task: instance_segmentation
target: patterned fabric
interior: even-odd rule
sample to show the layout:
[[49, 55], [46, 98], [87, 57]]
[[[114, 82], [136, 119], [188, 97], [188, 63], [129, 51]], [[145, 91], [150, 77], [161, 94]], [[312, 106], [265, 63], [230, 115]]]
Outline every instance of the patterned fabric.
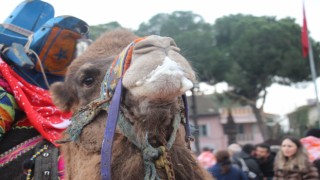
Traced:
[[13, 127], [10, 129], [32, 129], [34, 128], [30, 122], [27, 118], [28, 117], [23, 117], [18, 120], [18, 121], [14, 123]]
[[275, 172], [273, 180], [319, 180], [319, 175], [317, 170], [316, 167], [315, 167], [310, 164], [310, 166], [308, 170], [302, 172], [297, 169], [295, 170], [287, 171], [279, 169], [275, 169]]
[[60, 138], [62, 133], [65, 129], [70, 123], [71, 113], [64, 113], [58, 110], [51, 100], [50, 95], [48, 91], [28, 83], [11, 69], [1, 58], [0, 61], [0, 72], [9, 85], [12, 90], [15, 99], [21, 110], [25, 112], [27, 118], [30, 122], [41, 135], [46, 139], [57, 146], [58, 145], [54, 142]]
[[[77, 39], [81, 39], [81, 34], [58, 26], [54, 26], [48, 35], [46, 40], [40, 52], [39, 53], [39, 57], [46, 73], [60, 76], [64, 76], [68, 67], [74, 58], [74, 55], [76, 47]], [[35, 69], [41, 73], [40, 63], [41, 62], [37, 62]]]
[[7, 81], [1, 76], [3, 75], [0, 75], [0, 87], [1, 87], [6, 91], [11, 94], [12, 94], [12, 90], [9, 85]]
[[30, 139], [18, 145], [6, 152], [0, 155], [0, 167], [2, 167], [14, 160], [21, 156], [21, 155], [35, 147], [39, 142], [43, 140], [44, 139], [40, 136], [37, 136], [37, 137]]
[[14, 121], [15, 117], [15, 113], [18, 108], [17, 104], [12, 94], [8, 93], [8, 91], [4, 89], [1, 85], [2, 84], [5, 86], [3, 79], [1, 84], [0, 82], [0, 142], [6, 132], [8, 132], [12, 125]]
[[111, 66], [106, 74], [104, 78], [104, 80], [106, 87], [102, 86], [101, 93], [101, 97], [104, 97], [105, 95], [109, 95], [107, 96], [112, 97], [113, 94], [118, 81], [120, 77], [122, 77], [131, 64], [132, 54], [134, 47], [135, 44], [144, 39], [145, 38], [138, 38], [126, 47], [114, 60]]
[[303, 138], [300, 140], [303, 145], [306, 149], [308, 153], [309, 159], [312, 163], [315, 159], [320, 159], [320, 138], [317, 138], [313, 136], [309, 136], [304, 138]]
[[60, 178], [60, 180], [64, 180], [65, 174], [65, 169], [64, 162], [65, 162], [62, 155], [61, 154], [58, 158], [58, 175]]

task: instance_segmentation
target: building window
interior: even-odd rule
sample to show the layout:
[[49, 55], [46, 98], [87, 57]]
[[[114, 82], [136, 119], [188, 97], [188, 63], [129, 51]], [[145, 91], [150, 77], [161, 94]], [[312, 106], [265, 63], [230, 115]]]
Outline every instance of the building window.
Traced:
[[207, 125], [199, 125], [199, 136], [208, 136]]
[[244, 134], [244, 125], [242, 124], [237, 124], [237, 133], [240, 134]]

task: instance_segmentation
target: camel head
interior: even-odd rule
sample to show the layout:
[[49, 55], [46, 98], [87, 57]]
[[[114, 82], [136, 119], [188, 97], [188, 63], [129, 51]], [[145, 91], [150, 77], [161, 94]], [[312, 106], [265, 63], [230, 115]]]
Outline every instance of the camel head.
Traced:
[[168, 37], [163, 37], [152, 35], [136, 43], [133, 50], [132, 55], [131, 65], [125, 73], [123, 79], [123, 85], [135, 98], [145, 98], [156, 101], [171, 101], [175, 98], [184, 94], [187, 90], [191, 89], [195, 80], [195, 76], [194, 72], [186, 59], [180, 54], [180, 50], [172, 38]]

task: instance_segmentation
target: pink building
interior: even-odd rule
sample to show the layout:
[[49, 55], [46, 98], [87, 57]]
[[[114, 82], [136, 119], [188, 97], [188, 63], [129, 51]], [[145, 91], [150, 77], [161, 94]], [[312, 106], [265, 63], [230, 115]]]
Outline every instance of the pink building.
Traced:
[[[197, 95], [195, 99], [197, 106], [197, 116], [199, 136], [199, 142], [200, 150], [205, 147], [208, 147], [216, 149], [223, 149], [227, 148], [228, 144], [228, 137], [225, 133], [225, 126], [227, 122], [228, 112], [227, 114], [227, 109], [217, 107], [214, 102], [212, 96], [214, 95]], [[258, 128], [256, 119], [250, 107], [248, 106], [244, 106], [240, 107], [235, 107], [231, 109], [234, 121], [236, 125], [236, 139], [239, 144], [243, 144], [250, 143], [255, 144], [263, 142], [263, 138]], [[190, 114], [190, 119], [192, 125], [193, 123], [193, 111], [192, 98], [188, 97], [189, 98]], [[193, 146], [194, 149], [194, 143]]]

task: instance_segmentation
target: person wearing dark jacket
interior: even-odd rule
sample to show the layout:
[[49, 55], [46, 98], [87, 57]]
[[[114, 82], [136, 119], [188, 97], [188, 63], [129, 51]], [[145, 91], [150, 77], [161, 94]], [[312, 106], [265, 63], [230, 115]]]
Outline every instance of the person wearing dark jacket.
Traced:
[[242, 151], [246, 153], [251, 157], [255, 158], [255, 145], [249, 143], [244, 145], [243, 144]]
[[[260, 170], [256, 160], [251, 156], [250, 155], [254, 149], [254, 146], [250, 144], [247, 144], [242, 147], [238, 144], [234, 143], [228, 146], [228, 151], [231, 157], [231, 163], [236, 167], [242, 170], [250, 180], [258, 180], [262, 179], [263, 176], [261, 171]], [[250, 171], [251, 173], [251, 174], [249, 173]], [[242, 162], [240, 161], [243, 160]]]
[[267, 144], [264, 143], [256, 145], [255, 154], [256, 152], [256, 157], [258, 161], [259, 167], [263, 174], [263, 179], [268, 180], [272, 180], [272, 179], [274, 175], [274, 164], [275, 154], [271, 152], [270, 146]]
[[215, 179], [220, 180], [249, 180], [241, 170], [237, 168], [232, 166], [231, 163], [229, 152], [225, 150], [219, 150], [221, 151], [217, 151], [216, 154], [217, 163], [209, 168], [208, 170], [212, 175]]
[[240, 168], [242, 169], [242, 165], [239, 159], [243, 159], [245, 164], [248, 168], [249, 171], [253, 172], [256, 176], [257, 177], [252, 178], [248, 178], [254, 180], [259, 180], [263, 179], [263, 174], [259, 167], [258, 163], [257, 162], [254, 158], [255, 157], [250, 156], [250, 155], [243, 151], [240, 152], [234, 155], [234, 157], [233, 157]]

